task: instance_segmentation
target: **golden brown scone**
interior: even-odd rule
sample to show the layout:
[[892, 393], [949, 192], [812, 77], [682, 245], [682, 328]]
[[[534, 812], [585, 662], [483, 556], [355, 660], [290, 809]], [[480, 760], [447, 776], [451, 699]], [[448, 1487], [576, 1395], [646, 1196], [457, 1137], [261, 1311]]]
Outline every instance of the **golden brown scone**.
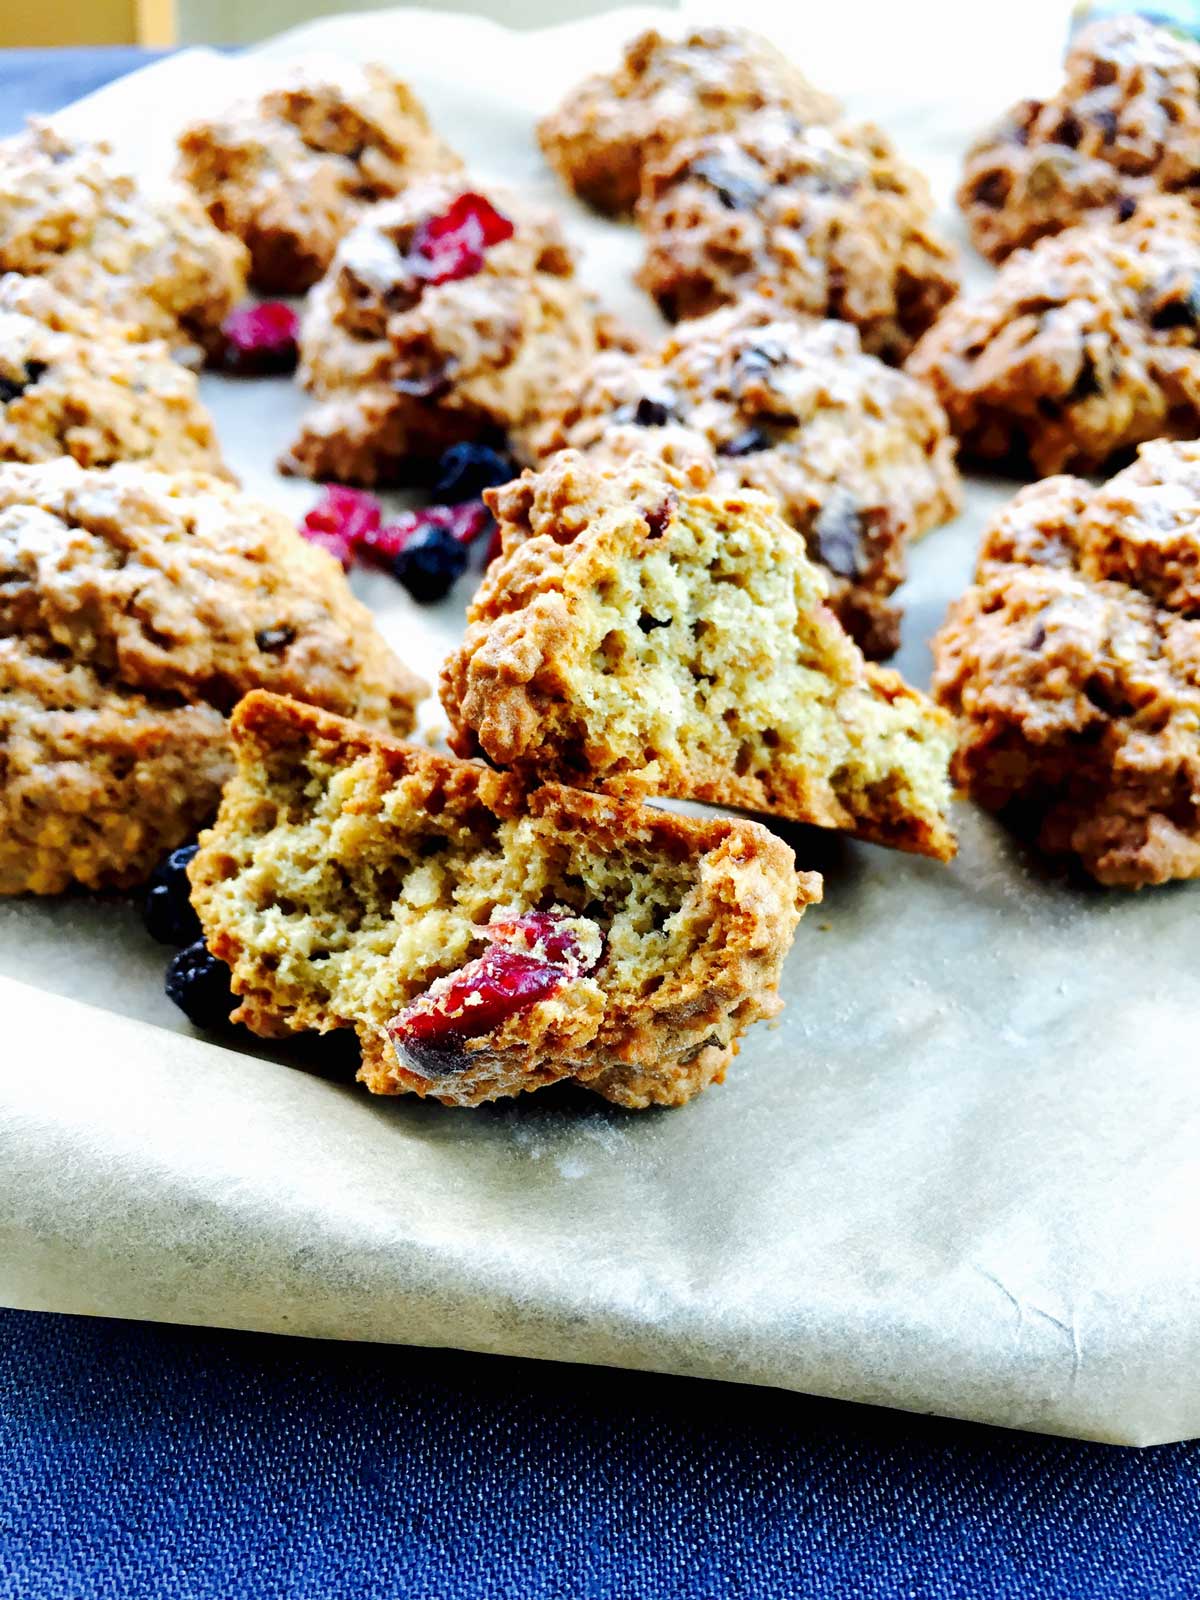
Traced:
[[1098, 472], [1114, 457], [1153, 437], [1194, 437], [1200, 424], [1200, 215], [1179, 198], [1147, 201], [1129, 222], [1071, 229], [1010, 257], [987, 290], [952, 304], [913, 352], [906, 369], [932, 386], [960, 440], [964, 459], [1025, 473]]
[[[322, 403], [307, 419], [281, 466], [314, 478], [369, 485], [412, 479], [416, 464], [435, 458], [456, 441], [495, 437], [530, 425], [546, 397], [593, 353], [598, 343], [594, 311], [574, 276], [574, 258], [552, 213], [490, 186], [486, 193], [465, 187], [465, 178], [440, 177], [415, 182], [399, 199], [371, 208], [340, 244], [329, 273], [311, 294], [302, 327], [300, 381]], [[466, 203], [508, 235], [475, 250], [448, 240], [444, 268], [423, 253], [422, 240], [444, 228]]]
[[0, 143], [0, 271], [44, 277], [65, 296], [134, 327], [143, 339], [164, 339], [179, 358], [192, 361], [221, 347], [220, 324], [245, 292], [246, 252], [240, 242], [217, 230], [194, 197], [182, 188], [152, 194], [112, 166], [107, 145], [68, 141], [46, 124], [34, 123], [24, 134]]
[[1143, 445], [1136, 463], [1097, 489], [1076, 478], [1055, 477], [1024, 489], [994, 522], [984, 541], [974, 586], [954, 604], [934, 643], [936, 695], [961, 719], [955, 776], [982, 804], [1005, 815], [1050, 854], [1076, 857], [1100, 883], [1128, 888], [1200, 876], [1200, 441]]
[[301, 540], [284, 517], [215, 479], [198, 474], [167, 475], [128, 465], [90, 472], [62, 459], [44, 466], [0, 466], [0, 887], [0, 893], [58, 893], [74, 882], [92, 888], [125, 887], [142, 881], [164, 852], [191, 837], [212, 814], [230, 765], [226, 718], [239, 697], [258, 685], [278, 689], [398, 732], [409, 731], [423, 686], [393, 657], [332, 558]]
[[952, 723], [894, 672], [868, 665], [825, 604], [829, 584], [769, 499], [754, 493], [706, 494], [657, 461], [636, 457], [620, 472], [605, 473], [570, 451], [488, 496], [504, 542], [469, 611], [467, 637], [443, 669], [441, 692], [457, 749], [543, 779], [716, 802], [849, 831], [863, 838], [948, 860], [956, 846], [947, 819]]
[[411, 90], [380, 64], [360, 65], [324, 59], [290, 64], [280, 80], [254, 99], [242, 100], [186, 128], [180, 138], [180, 175], [194, 189], [218, 227], [241, 238], [250, 251], [252, 281], [266, 293], [300, 294], [327, 271], [338, 243], [369, 205], [396, 196], [418, 175], [461, 168], [461, 160], [431, 129], [425, 110]]
[[1122, 220], [1132, 215], [1141, 201], [1160, 193], [1179, 193], [1194, 204], [1200, 182], [1200, 49], [1193, 40], [1134, 15], [1101, 19], [1079, 33], [1067, 57], [1063, 89], [1049, 100], [1022, 100], [969, 150], [958, 198], [977, 248], [995, 262], [1047, 235], [1084, 223]]
[[289, 700], [257, 692], [241, 703], [231, 721], [237, 768], [189, 872], [208, 947], [230, 966], [241, 1004], [233, 1017], [263, 1035], [354, 1027], [363, 1048], [362, 1080], [375, 1093], [411, 1093], [469, 1106], [571, 1077], [624, 1106], [678, 1105], [723, 1076], [747, 1026], [779, 1010], [778, 979], [801, 910], [821, 895], [818, 875], [795, 872], [792, 852], [761, 826], [743, 821], [686, 818], [552, 784], [530, 790], [518, 778], [407, 745]]
[[955, 444], [943, 412], [927, 387], [862, 352], [856, 331], [847, 323], [793, 318], [762, 298], [752, 298], [678, 326], [655, 351], [602, 351], [547, 404], [543, 419], [519, 445], [526, 460], [541, 464], [562, 448], [578, 448], [602, 465], [615, 465], [637, 453], [654, 455], [729, 494], [748, 487], [770, 494], [805, 541], [809, 555], [831, 574], [830, 607], [867, 656], [881, 659], [899, 645], [901, 612], [891, 597], [905, 575], [907, 545], [958, 513], [962, 493], [954, 462]]
[[119, 461], [139, 461], [164, 470], [200, 470], [227, 476], [212, 420], [200, 401], [196, 376], [173, 360], [165, 343], [136, 341], [128, 324], [115, 323], [68, 300], [43, 279], [8, 274], [0, 277], [0, 461], [43, 462], [67, 455], [87, 467], [109, 466]]
[[713, 27], [694, 30], [677, 42], [650, 29], [631, 40], [614, 72], [595, 75], [574, 88], [558, 108], [539, 123], [538, 136], [547, 160], [580, 197], [604, 212], [632, 211], [639, 194], [645, 165], [681, 140], [735, 128], [751, 113], [769, 106], [785, 108], [800, 122], [829, 122], [839, 114], [838, 102], [814, 89], [800, 71], [765, 40], [743, 30]]
[[804, 125], [774, 110], [742, 121], [735, 130], [679, 142], [646, 169], [636, 217], [646, 236], [646, 256], [637, 277], [670, 320], [699, 316], [756, 292], [768, 292], [782, 311], [844, 320], [858, 327], [864, 350], [893, 362], [902, 360], [959, 287], [957, 252], [935, 232], [933, 200], [924, 177], [900, 158], [885, 135], [875, 127]]

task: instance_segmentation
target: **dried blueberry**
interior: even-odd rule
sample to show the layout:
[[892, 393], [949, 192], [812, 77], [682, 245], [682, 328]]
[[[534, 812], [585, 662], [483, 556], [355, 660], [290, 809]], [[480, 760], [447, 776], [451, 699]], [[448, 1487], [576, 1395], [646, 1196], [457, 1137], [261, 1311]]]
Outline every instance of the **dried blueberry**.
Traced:
[[715, 190], [722, 205], [731, 210], [751, 210], [767, 195], [768, 186], [758, 178], [746, 173], [738, 173], [714, 156], [704, 156], [692, 161], [688, 169], [690, 175], [706, 183]]
[[166, 994], [185, 1014], [195, 1026], [209, 1030], [218, 1030], [227, 1026], [236, 1001], [232, 991], [229, 967], [209, 951], [203, 939], [198, 939], [173, 957], [167, 968], [165, 983]]
[[662, 400], [643, 395], [635, 407], [633, 419], [636, 425], [643, 427], [657, 427], [666, 426], [673, 418], [672, 408]]
[[720, 444], [717, 453], [723, 456], [737, 458], [760, 452], [771, 448], [772, 440], [764, 430], [755, 425], [742, 431], [731, 439]]
[[264, 653], [277, 653], [285, 649], [296, 637], [295, 629], [286, 623], [259, 630], [254, 637], [258, 649]]
[[469, 558], [468, 546], [456, 538], [450, 529], [427, 519], [414, 529], [392, 561], [392, 573], [416, 601], [430, 603], [443, 599], [466, 569]]
[[838, 576], [849, 578], [861, 576], [863, 558], [861, 517], [851, 497], [843, 491], [836, 491], [825, 504], [816, 520], [814, 531], [818, 555], [823, 564]]
[[190, 886], [186, 868], [197, 852], [197, 845], [193, 843], [176, 848], [168, 854], [151, 878], [143, 905], [143, 918], [146, 929], [157, 942], [177, 947], [192, 943], [201, 933], [199, 920], [190, 902]]
[[482, 444], [463, 442], [450, 447], [439, 459], [432, 491], [435, 498], [443, 504], [455, 504], [480, 498], [485, 489], [507, 483], [519, 475], [518, 469], [511, 457]]
[[48, 369], [47, 363], [34, 360], [23, 363], [22, 376], [18, 379], [0, 374], [0, 404], [6, 404], [20, 397], [27, 388], [38, 382]]
[[1117, 221], [1124, 222], [1130, 220], [1136, 212], [1138, 202], [1133, 197], [1126, 195], [1119, 198], [1116, 205]]

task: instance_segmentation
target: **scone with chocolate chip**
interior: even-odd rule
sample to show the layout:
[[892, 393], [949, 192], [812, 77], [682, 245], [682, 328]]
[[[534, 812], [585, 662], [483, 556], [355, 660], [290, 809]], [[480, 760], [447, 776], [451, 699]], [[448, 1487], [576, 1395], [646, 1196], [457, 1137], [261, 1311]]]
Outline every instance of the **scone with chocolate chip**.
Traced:
[[504, 543], [470, 608], [465, 640], [443, 669], [441, 693], [456, 750], [544, 780], [713, 802], [847, 831], [865, 839], [948, 860], [956, 846], [947, 818], [952, 727], [948, 717], [895, 673], [867, 663], [827, 607], [828, 582], [769, 499], [748, 490], [735, 495], [702, 492], [658, 461], [635, 457], [620, 471], [606, 473], [570, 450], [488, 496]]
[[631, 212], [639, 194], [646, 165], [680, 141], [735, 128], [748, 116], [766, 107], [784, 108], [797, 122], [829, 122], [839, 114], [837, 102], [813, 88], [799, 70], [766, 41], [743, 30], [713, 27], [694, 30], [677, 42], [650, 29], [629, 42], [615, 71], [595, 75], [575, 87], [556, 110], [539, 123], [538, 136], [548, 161], [580, 197], [602, 211]]
[[237, 768], [189, 872], [208, 947], [231, 968], [237, 1020], [265, 1036], [353, 1027], [362, 1046], [361, 1080], [376, 1094], [413, 1093], [463, 1107], [570, 1079], [623, 1106], [679, 1105], [722, 1078], [748, 1026], [779, 1011], [778, 980], [801, 910], [821, 896], [819, 875], [796, 872], [792, 851], [757, 823], [683, 816], [550, 784], [530, 788], [518, 778], [408, 745], [291, 700], [256, 692], [240, 704], [231, 722]]
[[957, 254], [933, 227], [933, 201], [924, 177], [899, 157], [884, 134], [872, 127], [802, 125], [780, 112], [765, 112], [741, 122], [735, 130], [681, 141], [648, 167], [636, 213], [647, 243], [639, 280], [670, 320], [701, 315], [755, 292], [767, 291], [782, 311], [842, 319], [858, 327], [864, 349], [889, 361], [900, 361], [958, 290]]
[[166, 470], [202, 470], [226, 476], [212, 419], [199, 399], [196, 376], [172, 359], [165, 343], [140, 341], [128, 324], [116, 323], [59, 295], [44, 279], [0, 276], [0, 461], [44, 462], [68, 455], [86, 467], [108, 466], [120, 461], [138, 461]]
[[409, 481], [448, 447], [464, 440], [490, 440], [529, 427], [548, 395], [591, 356], [597, 345], [595, 314], [574, 276], [574, 258], [552, 213], [497, 190], [463, 190], [462, 180], [441, 178], [414, 184], [401, 198], [372, 208], [341, 243], [328, 276], [313, 290], [302, 326], [300, 381], [319, 401], [282, 462], [283, 469], [312, 477], [367, 485]]
[[914, 539], [956, 515], [962, 501], [952, 438], [942, 410], [927, 387], [862, 352], [856, 332], [849, 324], [783, 315], [771, 302], [751, 297], [741, 304], [680, 324], [658, 348], [638, 355], [606, 350], [562, 388], [541, 425], [523, 442], [527, 458], [543, 463], [562, 448], [580, 449], [605, 466], [639, 453], [655, 455], [677, 468], [696, 471], [719, 492], [757, 489], [775, 498], [788, 522], [803, 536], [810, 558], [825, 567], [831, 579], [829, 605], [868, 657], [887, 657], [899, 643], [900, 613], [891, 596], [904, 577], [906, 548]]
[[968, 151], [958, 198], [977, 248], [995, 262], [1045, 236], [1082, 223], [1127, 220], [1145, 198], [1173, 192], [1194, 204], [1200, 184], [1200, 48], [1193, 40], [1132, 14], [1099, 20], [1078, 34], [1066, 59], [1064, 87], [1049, 100], [1022, 100]]
[[953, 304], [924, 338], [908, 361], [908, 371], [932, 386], [960, 440], [964, 458], [1022, 473], [1095, 472], [1142, 442], [1159, 437], [1190, 437], [1200, 432], [1200, 214], [1178, 198], [1147, 201], [1128, 222], [1071, 229], [1010, 257], [988, 289]]
[[242, 240], [250, 252], [252, 282], [267, 293], [301, 294], [325, 274], [340, 240], [369, 205], [399, 195], [417, 176], [460, 168], [461, 160], [433, 131], [423, 107], [409, 88], [382, 66], [324, 60], [292, 64], [280, 80], [255, 98], [243, 100], [186, 128], [180, 138], [180, 175], [195, 190], [215, 224]]
[[230, 765], [227, 716], [243, 694], [256, 687], [270, 687], [398, 733], [409, 731], [424, 686], [392, 655], [331, 557], [300, 539], [285, 518], [216, 479], [199, 474], [163, 474], [132, 465], [88, 471], [64, 459], [49, 464], [0, 467], [0, 893], [57, 893], [76, 883], [91, 888], [125, 887], [142, 881], [166, 851], [191, 837], [213, 814]]
[[1200, 877], [1200, 443], [1159, 441], [1142, 446], [1137, 462], [1097, 489], [1077, 478], [1054, 477], [1024, 489], [996, 520], [984, 541], [974, 584], [953, 606], [934, 643], [936, 696], [960, 719], [960, 740], [954, 768], [959, 783], [1052, 855], [1075, 859], [1100, 883], [1129, 888]]
[[66, 297], [118, 321], [129, 323], [143, 339], [163, 339], [177, 356], [192, 363], [220, 348], [222, 321], [245, 293], [247, 256], [242, 244], [213, 226], [194, 196], [182, 188], [152, 192], [114, 167], [107, 145], [68, 140], [44, 123], [34, 123], [24, 134], [0, 143], [0, 271], [42, 277]]

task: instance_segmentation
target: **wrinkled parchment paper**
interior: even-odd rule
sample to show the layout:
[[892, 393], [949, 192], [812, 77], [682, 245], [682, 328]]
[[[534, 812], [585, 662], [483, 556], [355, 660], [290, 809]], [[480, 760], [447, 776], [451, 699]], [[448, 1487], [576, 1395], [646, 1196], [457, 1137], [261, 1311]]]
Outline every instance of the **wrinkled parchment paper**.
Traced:
[[[799, 828], [786, 833], [802, 862], [826, 873], [827, 903], [805, 916], [786, 968], [782, 1023], [753, 1031], [726, 1083], [679, 1112], [627, 1114], [583, 1095], [549, 1095], [474, 1112], [376, 1099], [274, 1046], [225, 1047], [193, 1035], [161, 993], [163, 955], [121, 899], [0, 904], [0, 1299], [13, 1306], [512, 1353], [732, 1379], [1090, 1438], [1142, 1444], [1200, 1433], [1200, 1069], [1197, 1024], [1200, 887], [1109, 894], [1048, 875], [988, 817], [960, 805], [961, 855], [947, 868]], [[634, 29], [632, 12], [533, 37], [429, 12], [326, 21], [237, 64], [198, 51], [155, 67], [67, 113], [71, 126], [104, 133], [143, 171], [167, 165], [174, 123], [217, 99], [267, 57], [309, 47], [388, 60], [413, 81], [445, 132], [483, 172], [541, 192], [564, 205], [592, 281], [616, 307], [653, 322], [629, 282], [637, 239], [568, 206], [539, 165], [530, 119]], [[875, 115], [948, 196], [963, 143], [988, 113], [1051, 77], [1059, 20], [993, 51], [969, 50], [969, 33], [909, 34], [903, 72], [886, 27], [865, 57], [847, 50], [857, 7], [791, 47], [859, 115]], [[286, 382], [204, 380], [231, 460], [249, 487], [299, 511], [315, 493], [270, 471], [301, 406]], [[1009, 490], [976, 482], [967, 515], [914, 550], [902, 667], [926, 682], [928, 637], [969, 572], [981, 521]], [[354, 579], [412, 665], [431, 675], [459, 625], [466, 589], [434, 613], [416, 608], [385, 578]]]

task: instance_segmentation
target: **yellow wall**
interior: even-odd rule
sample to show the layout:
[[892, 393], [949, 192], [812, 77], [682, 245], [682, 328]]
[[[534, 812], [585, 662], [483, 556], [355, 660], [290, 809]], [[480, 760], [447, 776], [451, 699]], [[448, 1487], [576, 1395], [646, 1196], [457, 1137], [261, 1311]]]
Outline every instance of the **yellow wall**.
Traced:
[[133, 43], [138, 39], [137, 0], [0, 0], [0, 47]]

